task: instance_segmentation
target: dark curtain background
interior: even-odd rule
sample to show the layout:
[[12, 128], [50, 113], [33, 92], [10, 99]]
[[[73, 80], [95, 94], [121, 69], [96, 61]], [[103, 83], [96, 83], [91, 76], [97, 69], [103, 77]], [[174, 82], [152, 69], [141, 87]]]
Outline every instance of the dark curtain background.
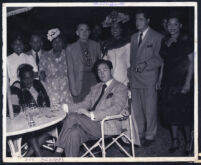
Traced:
[[[125, 31], [127, 35], [131, 35], [135, 30], [135, 11], [140, 7], [36, 7], [30, 11], [16, 15], [8, 17], [7, 21], [8, 31], [8, 54], [11, 54], [10, 44], [12, 40], [16, 35], [21, 34], [23, 35], [26, 45], [26, 49], [29, 50], [28, 42], [31, 32], [40, 32], [44, 39], [44, 46], [45, 50], [50, 49], [50, 44], [48, 41], [46, 36], [49, 29], [57, 27], [61, 30], [66, 42], [70, 43], [76, 40], [75, 30], [78, 23], [85, 22], [92, 26], [96, 24], [100, 24], [110, 12], [114, 10], [126, 13], [130, 16], [130, 21], [124, 25]], [[148, 7], [145, 9], [149, 12], [151, 19], [151, 26], [156, 30], [161, 31], [161, 20], [169, 14], [167, 13], [174, 12], [179, 13], [182, 19], [183, 26], [183, 30], [193, 36], [194, 24], [194, 17], [193, 13], [194, 11], [192, 7]], [[103, 38], [105, 39], [110, 36], [108, 28], [103, 28]]]

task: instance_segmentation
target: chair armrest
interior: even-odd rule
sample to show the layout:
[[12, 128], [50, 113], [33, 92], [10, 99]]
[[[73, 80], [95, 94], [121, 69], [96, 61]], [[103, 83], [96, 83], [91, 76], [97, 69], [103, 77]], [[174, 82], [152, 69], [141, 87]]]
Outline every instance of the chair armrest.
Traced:
[[110, 120], [121, 119], [125, 117], [128, 117], [129, 115], [130, 114], [125, 112], [128, 112], [123, 110], [120, 114], [111, 116], [106, 116], [105, 118], [101, 120], [101, 124], [105, 122], [106, 121]]
[[105, 135], [104, 131], [104, 127], [105, 121], [113, 120], [118, 119], [123, 119], [121, 118], [126, 117], [121, 114], [117, 114], [119, 115], [107, 116], [103, 119], [101, 121], [101, 132], [102, 142], [102, 146], [105, 146], [104, 137], [104, 133]]
[[121, 119], [125, 117], [128, 117], [126, 116], [121, 114], [117, 114], [119, 115], [107, 116], [103, 119], [101, 121], [101, 130], [103, 134], [104, 130], [104, 125], [105, 121], [113, 120], [117, 119]]
[[119, 118], [125, 117], [121, 114], [117, 114], [119, 115], [107, 116], [100, 122], [105, 121], [117, 119], [121, 119]]

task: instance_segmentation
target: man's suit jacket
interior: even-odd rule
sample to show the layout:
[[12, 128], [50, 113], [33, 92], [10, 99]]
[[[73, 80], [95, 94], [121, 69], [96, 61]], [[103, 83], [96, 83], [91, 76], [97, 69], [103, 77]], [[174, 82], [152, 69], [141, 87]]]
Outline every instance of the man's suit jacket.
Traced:
[[[97, 105], [95, 111], [93, 111], [94, 115], [96, 121], [100, 121], [107, 116], [120, 114], [123, 111], [127, 104], [128, 95], [128, 91], [126, 86], [119, 82], [114, 79], [113, 79], [110, 85], [107, 87], [105, 92], [99, 103]], [[87, 109], [91, 109], [97, 100], [100, 95], [102, 88], [103, 83], [99, 83], [94, 86], [91, 89], [89, 93], [83, 101], [77, 104], [74, 104], [69, 106], [69, 110], [70, 112], [74, 112], [78, 111], [78, 109], [82, 108]], [[105, 132], [108, 136], [109, 135], [119, 134], [121, 130], [122, 126], [122, 125], [121, 121], [113, 120], [105, 122]]]
[[[70, 45], [67, 46], [66, 50], [67, 64], [69, 80], [70, 89], [73, 96], [77, 96], [80, 94], [82, 87], [83, 74], [84, 68], [83, 59], [83, 55], [81, 51], [80, 42], [79, 40], [74, 43]], [[89, 41], [89, 52], [92, 57], [93, 64], [99, 57], [100, 59], [101, 51], [100, 46], [97, 42], [90, 40]]]
[[[134, 88], [143, 88], [152, 87], [157, 83], [159, 74], [159, 68], [163, 62], [159, 54], [160, 47], [161, 45], [161, 41], [163, 37], [164, 36], [149, 27], [149, 29], [146, 34], [139, 47], [138, 46], [138, 37], [139, 33], [136, 33], [132, 35], [131, 40], [131, 52], [130, 56], [131, 64], [131, 87]], [[136, 66], [141, 63], [144, 63], [142, 62], [146, 62], [147, 66], [143, 72], [141, 73], [136, 72]]]

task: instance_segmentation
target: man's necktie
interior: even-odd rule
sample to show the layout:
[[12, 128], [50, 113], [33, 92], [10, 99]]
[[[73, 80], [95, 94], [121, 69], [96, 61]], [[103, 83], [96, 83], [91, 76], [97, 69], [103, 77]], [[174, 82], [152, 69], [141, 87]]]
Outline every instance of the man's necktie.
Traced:
[[141, 31], [139, 38], [138, 47], [139, 47], [142, 41], [142, 39], [143, 33]]
[[38, 67], [39, 64], [39, 57], [38, 52], [35, 53], [36, 57], [36, 63]]
[[107, 86], [105, 83], [102, 87], [102, 90], [100, 95], [93, 106], [90, 110], [90, 111], [94, 111], [97, 105], [101, 99], [104, 93]]

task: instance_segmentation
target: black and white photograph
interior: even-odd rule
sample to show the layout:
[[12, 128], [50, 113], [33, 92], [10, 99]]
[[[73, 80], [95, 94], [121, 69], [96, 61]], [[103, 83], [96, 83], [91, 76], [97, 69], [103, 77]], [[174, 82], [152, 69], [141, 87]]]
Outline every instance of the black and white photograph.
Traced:
[[133, 162], [140, 161], [183, 161], [194, 162], [198, 160], [198, 46], [198, 15], [196, 2], [99, 2], [75, 3], [2, 3], [2, 18], [3, 22], [2, 35], [3, 45], [2, 49], [3, 87], [3, 116], [2, 121], [3, 125], [2, 150], [4, 162], [48, 162], [117, 161]]

